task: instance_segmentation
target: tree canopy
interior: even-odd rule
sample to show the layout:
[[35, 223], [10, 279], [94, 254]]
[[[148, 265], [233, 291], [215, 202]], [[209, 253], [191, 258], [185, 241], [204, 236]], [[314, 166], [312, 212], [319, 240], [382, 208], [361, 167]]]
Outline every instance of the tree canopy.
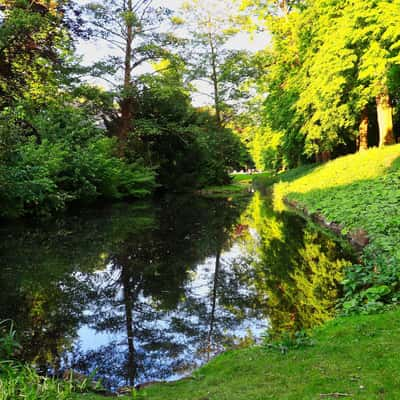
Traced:
[[[257, 124], [270, 139], [264, 144], [256, 134], [254, 140], [259, 142], [257, 148], [264, 147], [265, 165], [274, 164], [272, 160], [280, 160], [278, 168], [295, 166], [306, 160], [325, 160], [333, 156], [368, 147], [368, 142], [382, 146], [394, 143], [396, 139], [393, 118], [397, 121], [397, 105], [400, 32], [398, 19], [400, 3], [396, 1], [323, 1], [275, 1], [267, 2], [243, 1], [243, 7], [250, 9], [258, 18], [256, 22], [271, 32], [271, 43], [256, 56], [263, 60], [264, 73], [256, 83], [258, 91], [267, 97], [259, 110], [262, 115]], [[373, 138], [374, 132], [369, 132], [375, 123], [379, 128], [379, 137]], [[272, 141], [279, 145], [271, 146]]]
[[[51, 214], [73, 203], [100, 200], [144, 197], [158, 191], [186, 191], [228, 183], [233, 170], [256, 166], [260, 170], [277, 171], [310, 162], [318, 162], [376, 145], [385, 146], [398, 141], [400, 85], [400, 0], [349, 1], [323, 0], [250, 0], [222, 2], [214, 0], [184, 2], [181, 10], [172, 10], [155, 2], [138, 0], [88, 1], [82, 5], [70, 0], [54, 1], [0, 0], [0, 199], [2, 215]], [[253, 36], [262, 31], [269, 33], [263, 49], [255, 53], [234, 46], [240, 35]], [[86, 40], [96, 43], [102, 56], [87, 66], [75, 50]], [[205, 106], [195, 106], [193, 100], [199, 97], [199, 82], [204, 82], [208, 98]]]

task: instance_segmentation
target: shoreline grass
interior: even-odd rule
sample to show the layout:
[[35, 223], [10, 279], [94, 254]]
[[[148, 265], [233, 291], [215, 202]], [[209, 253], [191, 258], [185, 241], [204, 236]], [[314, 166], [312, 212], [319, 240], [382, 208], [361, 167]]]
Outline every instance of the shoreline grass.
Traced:
[[[137, 393], [136, 398], [151, 400], [260, 400], [274, 399], [297, 400], [314, 400], [323, 398], [334, 399], [337, 393], [346, 394], [351, 398], [370, 400], [375, 399], [396, 400], [400, 398], [400, 358], [398, 354], [398, 344], [400, 340], [400, 308], [385, 313], [374, 315], [345, 317], [336, 319], [313, 331], [313, 345], [289, 351], [285, 354], [262, 346], [229, 351], [221, 355], [193, 374], [192, 378], [172, 383], [154, 385]], [[100, 400], [101, 396], [87, 395], [81, 397], [89, 400]]]
[[252, 187], [255, 182], [268, 182], [272, 179], [272, 175], [268, 172], [264, 173], [240, 173], [231, 175], [232, 180], [230, 184], [219, 186], [209, 186], [199, 190], [199, 194], [209, 197], [225, 197], [231, 195], [236, 195], [246, 193], [250, 191]]
[[294, 179], [288, 174], [284, 176], [273, 186], [275, 205], [279, 210], [283, 198], [294, 201], [307, 208], [310, 213], [320, 213], [328, 220], [344, 226], [343, 234], [361, 229], [367, 232], [370, 242], [364, 252], [366, 256], [370, 258], [374, 255], [380, 255], [396, 265], [400, 265], [400, 249], [398, 245], [400, 237], [400, 144], [380, 149], [374, 148], [364, 152], [339, 158], [330, 162], [299, 173]]

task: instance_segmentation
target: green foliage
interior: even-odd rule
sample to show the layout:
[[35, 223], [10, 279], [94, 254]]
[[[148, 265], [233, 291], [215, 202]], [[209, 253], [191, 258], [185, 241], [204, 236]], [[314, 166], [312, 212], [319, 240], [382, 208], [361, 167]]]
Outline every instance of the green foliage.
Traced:
[[20, 348], [20, 346], [16, 339], [16, 333], [13, 327], [12, 321], [0, 321], [0, 360], [8, 360], [15, 356], [15, 354]]
[[72, 44], [64, 22], [65, 15], [62, 11], [63, 2], [46, 6], [42, 5], [37, 1], [20, 0], [3, 2], [2, 8], [3, 12], [3, 18], [0, 24], [0, 111], [3, 107], [11, 105], [16, 98], [34, 101], [38, 108], [57, 94], [57, 89], [60, 84], [64, 84], [68, 79], [66, 69], [71, 63], [71, 50]]
[[[255, 133], [251, 140], [258, 166], [263, 164], [262, 149], [265, 148], [266, 168], [296, 167], [303, 162], [319, 158], [322, 153], [330, 153], [334, 156], [354, 152], [363, 114], [368, 110], [371, 123], [368, 130], [378, 137], [376, 125], [377, 96], [390, 95], [394, 106], [398, 103], [399, 44], [400, 40], [399, 1], [383, 0], [373, 1], [363, 0], [356, 3], [318, 0], [310, 2], [295, 2], [292, 7], [288, 7], [289, 2], [242, 2], [244, 6], [264, 23], [271, 34], [271, 43], [256, 56], [258, 73], [253, 84], [260, 96], [264, 96], [264, 103], [257, 106], [260, 115], [254, 125], [263, 133]], [[395, 120], [400, 117], [395, 109]]]
[[362, 265], [357, 264], [347, 269], [343, 283], [344, 292], [341, 304], [344, 314], [351, 314], [356, 313], [367, 314], [385, 310], [388, 304], [398, 303], [400, 298], [400, 274], [395, 262], [391, 261], [376, 259], [376, 260], [366, 258]]
[[[82, 111], [65, 103], [53, 105], [30, 118], [25, 115], [25, 121], [1, 119], [0, 131], [3, 137], [9, 137], [8, 132], [13, 131], [14, 127], [28, 122], [30, 129], [12, 145], [2, 152], [5, 162], [0, 165], [0, 197], [3, 207], [1, 214], [7, 216], [16, 216], [30, 213], [48, 214], [64, 209], [67, 204], [73, 201], [91, 202], [99, 198], [119, 199], [124, 198], [142, 197], [150, 194], [155, 185], [153, 172], [137, 163], [128, 164], [115, 156], [115, 140], [105, 137], [104, 133], [95, 126], [93, 121]], [[11, 114], [7, 111], [5, 117]]]
[[100, 385], [92, 382], [91, 377], [83, 379], [76, 380], [72, 372], [67, 380], [62, 381], [47, 377], [40, 376], [36, 370], [32, 367], [15, 361], [16, 353], [20, 351], [21, 347], [16, 338], [16, 334], [11, 321], [4, 321], [0, 323], [0, 400], [16, 400], [20, 399], [39, 400], [66, 400], [76, 398], [75, 393], [83, 393], [87, 392], [91, 389], [101, 389]]
[[190, 190], [212, 185], [223, 185], [230, 182], [229, 171], [241, 167], [247, 158], [247, 151], [230, 129], [218, 127], [213, 116], [207, 111], [198, 111], [191, 106], [187, 88], [183, 81], [182, 65], [175, 65], [158, 74], [143, 77], [137, 99], [138, 103], [136, 114], [135, 129], [130, 135], [128, 142], [128, 158], [133, 160], [139, 156], [144, 157], [146, 163], [155, 167], [157, 171], [157, 182], [165, 189], [172, 191]]

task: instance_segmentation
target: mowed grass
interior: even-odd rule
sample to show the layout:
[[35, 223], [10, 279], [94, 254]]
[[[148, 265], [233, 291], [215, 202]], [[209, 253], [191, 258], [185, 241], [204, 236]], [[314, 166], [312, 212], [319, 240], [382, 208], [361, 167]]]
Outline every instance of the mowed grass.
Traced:
[[[337, 319], [314, 331], [313, 338], [314, 346], [291, 350], [286, 355], [275, 350], [256, 347], [226, 352], [195, 373], [192, 378], [173, 383], [152, 386], [143, 391], [139, 391], [135, 398], [154, 400], [259, 400], [274, 399], [301, 400], [334, 399], [336, 394], [347, 394], [349, 399], [363, 399], [368, 400], [377, 399], [396, 400], [400, 399], [400, 356], [398, 350], [400, 339], [400, 309], [371, 316], [357, 316]], [[98, 400], [100, 397], [86, 395], [80, 398]]]
[[292, 171], [279, 177], [280, 182], [274, 185], [275, 203], [278, 209], [280, 201], [284, 198], [296, 201], [307, 208], [309, 212], [322, 214], [328, 221], [341, 224], [344, 228], [343, 234], [360, 229], [366, 231], [371, 241], [366, 250], [368, 254], [382, 255], [392, 263], [400, 264], [400, 198], [400, 144], [380, 149], [375, 148], [364, 152], [340, 158], [316, 167], [308, 167]]

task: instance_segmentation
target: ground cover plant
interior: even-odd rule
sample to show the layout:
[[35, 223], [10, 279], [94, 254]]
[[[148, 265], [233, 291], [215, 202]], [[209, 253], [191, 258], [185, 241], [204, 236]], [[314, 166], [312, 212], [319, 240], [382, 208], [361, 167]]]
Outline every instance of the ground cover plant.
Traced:
[[287, 199], [296, 202], [299, 208], [306, 208], [310, 214], [320, 214], [329, 222], [339, 224], [342, 228], [342, 234], [366, 232], [370, 242], [364, 249], [360, 260], [361, 264], [346, 271], [346, 278], [344, 282], [344, 306], [346, 312], [354, 311], [371, 312], [381, 308], [382, 304], [398, 302], [400, 274], [397, 268], [400, 262], [400, 251], [397, 244], [400, 240], [400, 212], [398, 206], [400, 202], [400, 145], [379, 149], [374, 149], [340, 158], [325, 164], [309, 169], [295, 170], [283, 175], [274, 187], [274, 195], [275, 205], [278, 209], [284, 206], [282, 200]]
[[17, 339], [15, 330], [11, 321], [2, 321], [0, 324], [0, 400], [16, 400], [20, 399], [31, 400], [72, 400], [77, 398], [78, 394], [87, 393], [90, 389], [101, 390], [101, 383], [94, 383], [90, 377], [82, 379], [75, 379], [72, 372], [62, 380], [52, 377], [47, 377], [41, 376], [35, 368], [27, 364], [22, 363], [17, 360], [21, 347]]

